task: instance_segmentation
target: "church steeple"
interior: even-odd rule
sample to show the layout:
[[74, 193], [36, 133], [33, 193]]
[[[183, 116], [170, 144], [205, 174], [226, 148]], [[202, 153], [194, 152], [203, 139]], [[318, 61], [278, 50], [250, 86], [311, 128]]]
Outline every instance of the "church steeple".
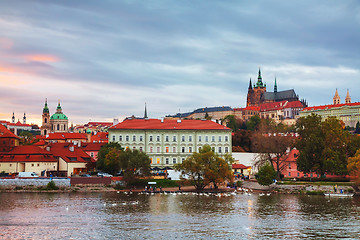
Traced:
[[47, 99], [46, 97], [45, 104], [45, 105], [43, 109], [43, 113], [49, 113], [49, 109], [47, 103]]
[[346, 105], [347, 103], [351, 103], [351, 98], [349, 93], [349, 89], [347, 89], [347, 94], [345, 100]]
[[274, 89], [274, 93], [277, 93], [277, 87], [276, 76], [275, 78], [275, 82]]
[[59, 99], [57, 108], [56, 112], [58, 113], [62, 113], [62, 109], [60, 104], [60, 100]]
[[148, 118], [147, 114], [146, 101], [145, 103], [145, 108], [144, 115], [144, 119], [147, 119]]
[[337, 88], [336, 87], [336, 91], [335, 94], [333, 98], [333, 104], [335, 105], [340, 104], [340, 96], [339, 96]]
[[15, 118], [14, 113], [13, 111], [12, 122], [13, 123], [15, 123]]
[[23, 123], [24, 124], [26, 124], [26, 114], [24, 112]]

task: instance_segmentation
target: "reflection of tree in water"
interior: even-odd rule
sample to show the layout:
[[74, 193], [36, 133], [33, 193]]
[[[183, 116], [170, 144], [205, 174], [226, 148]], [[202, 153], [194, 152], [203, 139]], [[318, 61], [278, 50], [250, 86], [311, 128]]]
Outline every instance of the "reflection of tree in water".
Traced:
[[221, 197], [211, 196], [191, 195], [183, 196], [176, 196], [180, 198], [176, 203], [176, 207], [180, 213], [185, 214], [193, 215], [202, 214], [207, 214], [216, 215], [220, 213], [225, 214], [230, 213], [234, 208], [234, 201], [233, 197]]

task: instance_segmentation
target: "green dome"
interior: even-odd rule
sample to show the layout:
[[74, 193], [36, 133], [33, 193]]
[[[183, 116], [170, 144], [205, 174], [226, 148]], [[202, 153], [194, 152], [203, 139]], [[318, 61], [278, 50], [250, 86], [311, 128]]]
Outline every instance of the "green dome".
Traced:
[[86, 133], [90, 134], [92, 132], [89, 128], [88, 130], [87, 128]]
[[68, 118], [65, 114], [61, 113], [56, 113], [52, 115], [50, 119], [53, 120], [51, 119], [57, 120], [55, 119], [68, 120]]

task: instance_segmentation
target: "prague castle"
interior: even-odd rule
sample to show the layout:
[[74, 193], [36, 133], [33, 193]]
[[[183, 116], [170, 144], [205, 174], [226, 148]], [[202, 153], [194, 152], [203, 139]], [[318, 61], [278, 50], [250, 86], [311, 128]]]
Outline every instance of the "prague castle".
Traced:
[[[278, 102], [285, 101], [291, 102], [300, 100], [299, 99], [297, 95], [296, 95], [294, 90], [293, 89], [282, 91], [277, 91], [277, 87], [276, 78], [275, 79], [274, 92], [267, 92], [266, 88], [266, 84], [263, 83], [260, 69], [259, 68], [258, 77], [258, 81], [253, 86], [250, 78], [250, 80], [248, 89], [247, 100], [247, 107], [252, 106], [259, 106], [264, 103]], [[304, 101], [303, 102], [304, 106], [306, 105]]]

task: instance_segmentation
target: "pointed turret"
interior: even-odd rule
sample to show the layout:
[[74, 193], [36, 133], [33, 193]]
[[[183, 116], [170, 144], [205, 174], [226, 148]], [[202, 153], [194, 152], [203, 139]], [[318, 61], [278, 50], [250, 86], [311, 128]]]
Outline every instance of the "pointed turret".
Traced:
[[335, 105], [340, 104], [340, 97], [338, 93], [338, 92], [337, 88], [334, 96], [333, 99], [333, 104]]
[[26, 124], [26, 114], [24, 112], [23, 123], [24, 124]]
[[247, 89], [252, 89], [252, 84], [251, 79], [250, 77], [249, 88]]
[[145, 108], [144, 115], [144, 119], [147, 119], [148, 118], [147, 114], [146, 101], [145, 103]]
[[349, 93], [349, 89], [347, 89], [347, 94], [345, 100], [346, 105], [347, 103], [351, 103], [351, 98]]
[[274, 93], [277, 93], [277, 87], [276, 76], [275, 78], [275, 82], [274, 89]]

